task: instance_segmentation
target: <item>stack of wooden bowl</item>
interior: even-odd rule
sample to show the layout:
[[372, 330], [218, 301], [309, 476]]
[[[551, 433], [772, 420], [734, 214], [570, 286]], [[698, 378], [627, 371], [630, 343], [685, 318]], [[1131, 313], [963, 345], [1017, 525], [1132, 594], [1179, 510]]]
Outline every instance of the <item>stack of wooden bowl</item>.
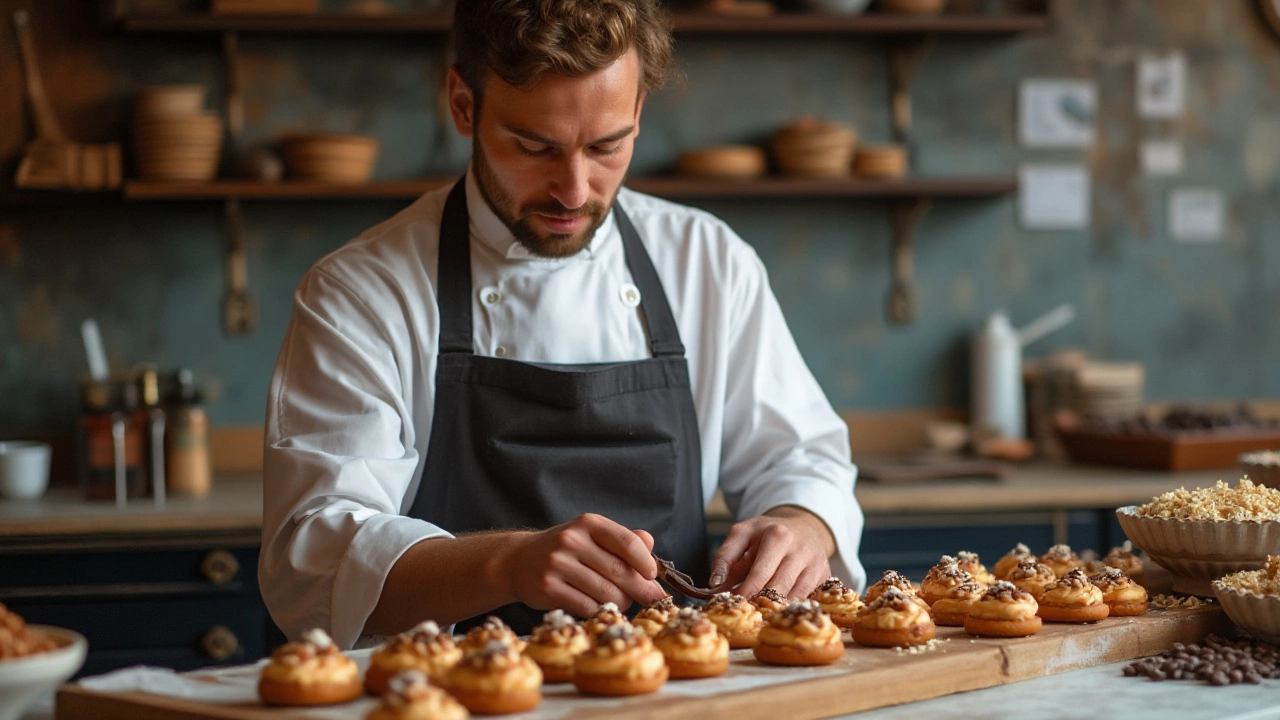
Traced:
[[212, 0], [210, 9], [213, 14], [315, 14], [319, 8], [318, 0]]
[[677, 170], [681, 175], [726, 179], [753, 179], [764, 175], [767, 168], [767, 160], [764, 152], [758, 147], [750, 145], [726, 145], [709, 147], [687, 151], [680, 154], [677, 159]]
[[145, 88], [138, 93], [134, 103], [133, 130], [134, 157], [139, 175], [143, 179], [173, 181], [208, 181], [216, 175], [223, 142], [223, 121], [216, 113], [203, 110], [206, 88], [200, 85], [165, 85]]
[[289, 135], [281, 140], [281, 149], [288, 176], [293, 179], [306, 181], [345, 184], [355, 184], [367, 182], [371, 177], [379, 148], [379, 139], [367, 136], [319, 133]]
[[942, 13], [947, 4], [947, 0], [880, 0], [879, 7], [882, 11], [897, 14], [913, 14], [917, 15]]
[[782, 128], [775, 133], [773, 140], [774, 157], [780, 170], [787, 175], [825, 178], [848, 176], [856, 147], [857, 133], [852, 127], [839, 123], [805, 118]]
[[907, 152], [904, 146], [896, 144], [882, 144], [878, 145], [863, 145], [858, 148], [854, 158], [853, 169], [855, 174], [863, 177], [885, 179], [897, 179], [903, 177], [907, 171]]

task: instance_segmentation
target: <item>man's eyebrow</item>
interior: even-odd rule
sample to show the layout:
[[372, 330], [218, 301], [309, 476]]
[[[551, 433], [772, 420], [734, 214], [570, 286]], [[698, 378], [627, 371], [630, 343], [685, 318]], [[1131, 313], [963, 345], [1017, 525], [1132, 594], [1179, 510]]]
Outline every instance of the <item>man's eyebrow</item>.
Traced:
[[[553, 147], [560, 147], [562, 143], [531, 131], [503, 124], [503, 129], [517, 136], [530, 141]], [[590, 143], [592, 145], [605, 144], [619, 141], [634, 133], [636, 125], [632, 124], [609, 135], [595, 140]]]

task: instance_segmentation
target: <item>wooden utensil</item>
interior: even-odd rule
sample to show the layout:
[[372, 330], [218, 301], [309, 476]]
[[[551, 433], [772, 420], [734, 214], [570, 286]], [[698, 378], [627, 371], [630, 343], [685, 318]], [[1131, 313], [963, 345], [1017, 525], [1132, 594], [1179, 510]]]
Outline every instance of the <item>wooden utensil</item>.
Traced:
[[18, 9], [12, 15], [25, 81], [26, 95], [37, 127], [37, 139], [28, 144], [15, 176], [15, 186], [25, 188], [85, 190], [117, 189], [123, 180], [120, 144], [84, 145], [69, 141], [60, 128], [44, 89], [29, 28], [29, 15], [25, 9]]

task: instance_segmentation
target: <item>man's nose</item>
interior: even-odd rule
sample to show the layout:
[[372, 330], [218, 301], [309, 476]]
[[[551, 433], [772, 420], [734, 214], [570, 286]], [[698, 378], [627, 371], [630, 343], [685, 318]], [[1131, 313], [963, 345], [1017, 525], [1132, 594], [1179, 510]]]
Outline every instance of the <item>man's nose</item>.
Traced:
[[558, 163], [552, 182], [551, 195], [566, 208], [571, 210], [579, 208], [586, 203], [589, 197], [589, 186], [588, 169], [586, 159], [581, 153], [569, 153]]

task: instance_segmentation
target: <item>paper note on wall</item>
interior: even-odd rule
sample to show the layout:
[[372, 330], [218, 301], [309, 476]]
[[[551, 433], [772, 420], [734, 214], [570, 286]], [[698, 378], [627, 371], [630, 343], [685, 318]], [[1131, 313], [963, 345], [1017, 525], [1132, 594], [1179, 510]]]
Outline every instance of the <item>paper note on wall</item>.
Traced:
[[1194, 188], [1184, 188], [1171, 191], [1169, 202], [1169, 233], [1174, 239], [1182, 242], [1209, 243], [1220, 241], [1224, 235], [1225, 223], [1225, 204], [1222, 192], [1214, 189]]
[[1176, 140], [1144, 140], [1140, 148], [1140, 154], [1141, 166], [1143, 174], [1149, 176], [1170, 176], [1182, 174], [1184, 166], [1184, 157], [1182, 144]]
[[1096, 85], [1092, 81], [1068, 79], [1028, 79], [1021, 82], [1019, 98], [1019, 136], [1022, 146], [1036, 148], [1064, 148], [1087, 147], [1093, 144], [1098, 106]]
[[1173, 52], [1163, 56], [1144, 54], [1139, 56], [1137, 64], [1137, 110], [1140, 117], [1147, 119], [1167, 119], [1180, 117], [1184, 112], [1186, 89], [1186, 57], [1180, 52]]
[[1090, 179], [1085, 168], [1080, 165], [1054, 164], [1023, 165], [1019, 171], [1019, 215], [1022, 226], [1029, 230], [1070, 230], [1087, 229], [1090, 219]]

